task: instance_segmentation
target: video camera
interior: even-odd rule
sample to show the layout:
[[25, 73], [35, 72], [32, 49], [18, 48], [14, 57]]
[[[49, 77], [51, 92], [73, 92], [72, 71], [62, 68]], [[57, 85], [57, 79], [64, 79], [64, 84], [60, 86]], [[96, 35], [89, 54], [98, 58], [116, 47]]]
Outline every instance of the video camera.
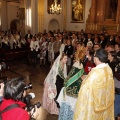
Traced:
[[[36, 108], [40, 108], [41, 105], [40, 102], [38, 102], [34, 104], [31, 103], [31, 99], [35, 98], [35, 94], [34, 93], [30, 93], [24, 97], [24, 103], [26, 103], [27, 107], [27, 111], [31, 111], [34, 107], [35, 109], [35, 105], [38, 107]], [[24, 88], [24, 90], [32, 89], [32, 83], [28, 83]]]
[[31, 103], [31, 99], [35, 98], [35, 94], [34, 93], [30, 93], [24, 97], [24, 103], [26, 103], [27, 107], [27, 111], [31, 111], [34, 107], [35, 109], [35, 105], [38, 107], [36, 108], [40, 108], [41, 105], [40, 102], [38, 102], [32, 105]]
[[24, 88], [24, 90], [32, 89], [32, 83], [28, 83]]

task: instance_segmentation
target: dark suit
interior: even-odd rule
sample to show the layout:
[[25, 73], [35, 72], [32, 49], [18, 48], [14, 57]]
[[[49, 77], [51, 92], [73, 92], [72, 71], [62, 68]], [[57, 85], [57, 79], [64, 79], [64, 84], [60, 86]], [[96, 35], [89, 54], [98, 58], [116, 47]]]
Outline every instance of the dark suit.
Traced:
[[69, 45], [66, 45], [64, 51], [65, 55], [66, 53], [69, 58], [71, 55], [73, 55], [73, 46], [71, 45], [67, 46]]
[[88, 58], [89, 57], [85, 56], [82, 63], [83, 63], [83, 67], [85, 68], [87, 61], [88, 63]]
[[26, 34], [25, 37], [26, 42], [28, 38], [32, 39], [33, 35], [31, 34]]
[[114, 39], [112, 40], [109, 39], [107, 42], [107, 44], [111, 45], [115, 45], [115, 40]]
[[107, 43], [104, 39], [103, 41], [100, 42], [101, 48], [105, 49], [105, 47]]
[[2, 43], [2, 49], [7, 50], [11, 49], [10, 48], [9, 42], [8, 44], [7, 44], [3, 42]]

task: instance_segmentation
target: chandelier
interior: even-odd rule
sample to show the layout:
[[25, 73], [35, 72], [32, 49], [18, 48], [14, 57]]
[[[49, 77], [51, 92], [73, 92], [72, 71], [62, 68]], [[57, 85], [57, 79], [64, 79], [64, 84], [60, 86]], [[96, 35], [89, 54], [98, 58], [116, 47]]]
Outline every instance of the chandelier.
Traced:
[[54, 4], [51, 5], [50, 10], [50, 14], [60, 14], [61, 13], [61, 9], [62, 9], [60, 6], [60, 4], [57, 5], [57, 2], [59, 1], [55, 0], [54, 0]]

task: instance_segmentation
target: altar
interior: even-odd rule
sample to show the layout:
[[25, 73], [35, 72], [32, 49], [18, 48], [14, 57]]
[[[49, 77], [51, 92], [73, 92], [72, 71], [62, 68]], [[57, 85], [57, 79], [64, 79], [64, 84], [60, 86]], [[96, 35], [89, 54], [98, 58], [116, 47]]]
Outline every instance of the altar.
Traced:
[[107, 1], [102, 0], [100, 1], [96, 0], [92, 0], [92, 4], [90, 9], [90, 13], [86, 22], [86, 30], [85, 30], [86, 32], [95, 33], [100, 33], [105, 31], [109, 34], [115, 34], [113, 35], [120, 34], [120, 16], [119, 18], [120, 14], [120, 1], [118, 0], [105, 0]]

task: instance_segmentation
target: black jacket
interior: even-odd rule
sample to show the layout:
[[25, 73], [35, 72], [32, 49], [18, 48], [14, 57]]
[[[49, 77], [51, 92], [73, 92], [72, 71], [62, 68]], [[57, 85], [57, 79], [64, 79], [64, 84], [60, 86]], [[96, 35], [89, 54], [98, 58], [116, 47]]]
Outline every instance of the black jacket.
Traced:
[[73, 56], [73, 46], [71, 45], [66, 45], [64, 51], [65, 55], [66, 53], [69, 58], [72, 54]]

